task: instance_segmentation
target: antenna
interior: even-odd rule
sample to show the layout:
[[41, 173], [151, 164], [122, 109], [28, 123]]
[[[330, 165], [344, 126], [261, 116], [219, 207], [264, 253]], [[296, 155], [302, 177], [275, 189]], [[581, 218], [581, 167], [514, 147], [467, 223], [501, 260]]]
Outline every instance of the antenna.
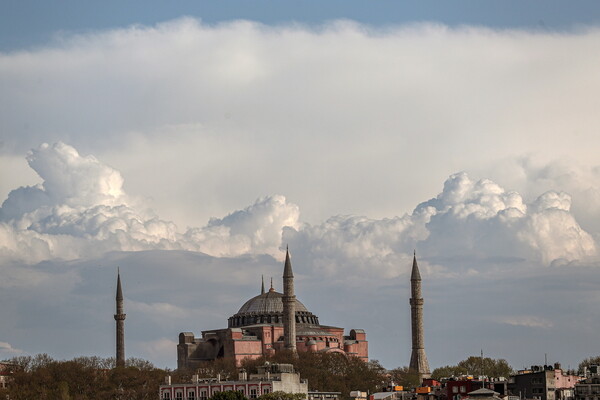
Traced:
[[485, 386], [484, 371], [484, 356], [483, 349], [481, 349], [481, 375], [483, 383], [483, 386]]

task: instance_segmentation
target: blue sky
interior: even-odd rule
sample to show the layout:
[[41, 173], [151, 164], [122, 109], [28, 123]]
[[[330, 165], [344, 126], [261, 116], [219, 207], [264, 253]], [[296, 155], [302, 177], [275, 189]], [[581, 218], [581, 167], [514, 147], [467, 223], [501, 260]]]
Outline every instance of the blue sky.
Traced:
[[569, 30], [580, 25], [594, 25], [600, 21], [600, 5], [594, 1], [578, 1], [571, 4], [556, 0], [540, 1], [481, 1], [467, 0], [447, 2], [430, 0], [414, 2], [386, 0], [372, 2], [352, 0], [320, 1], [311, 0], [305, 1], [230, 1], [189, 1], [166, 2], [157, 0], [124, 2], [113, 0], [98, 2], [62, 1], [50, 2], [26, 0], [22, 1], [4, 1], [0, 3], [0, 50], [7, 51], [47, 43], [58, 31], [87, 32], [136, 24], [151, 25], [182, 16], [193, 16], [209, 23], [217, 23], [234, 19], [247, 19], [267, 24], [283, 24], [293, 22], [317, 25], [335, 19], [349, 19], [371, 25], [380, 26], [428, 21], [451, 25], [479, 25], [497, 28], [522, 28], [546, 30]]
[[481, 352], [506, 359], [516, 368], [550, 359], [571, 366], [596, 353], [600, 316], [600, 168], [596, 151], [600, 146], [600, 67], [598, 5], [594, 2], [469, 2], [37, 2], [0, 2], [0, 285], [0, 358], [45, 351], [57, 358], [113, 354], [114, 273], [119, 265], [124, 282], [128, 355], [147, 358], [161, 366], [174, 367], [177, 333], [225, 327], [226, 319], [259, 290], [260, 275], [272, 276], [278, 288], [285, 245], [291, 249], [299, 298], [323, 323], [367, 330], [371, 357], [391, 368], [408, 364], [410, 354], [408, 283], [413, 250], [419, 255], [425, 297], [426, 349], [432, 367], [451, 364]]

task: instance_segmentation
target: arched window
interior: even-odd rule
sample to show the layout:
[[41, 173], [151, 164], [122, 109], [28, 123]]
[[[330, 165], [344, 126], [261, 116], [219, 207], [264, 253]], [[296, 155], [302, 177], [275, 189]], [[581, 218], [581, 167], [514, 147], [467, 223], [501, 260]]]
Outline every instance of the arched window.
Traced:
[[189, 393], [188, 391], [188, 400], [195, 400], [196, 398], [195, 393], [194, 391], [190, 391]]
[[163, 392], [163, 399], [166, 400], [170, 400], [171, 396], [170, 398], [170, 393], [168, 392]]

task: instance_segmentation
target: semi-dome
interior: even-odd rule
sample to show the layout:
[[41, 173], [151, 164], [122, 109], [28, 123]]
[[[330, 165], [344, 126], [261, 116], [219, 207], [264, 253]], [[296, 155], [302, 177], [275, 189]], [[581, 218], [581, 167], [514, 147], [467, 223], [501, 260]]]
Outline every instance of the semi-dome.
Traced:
[[[241, 327], [251, 325], [269, 323], [283, 323], [283, 294], [277, 292], [272, 287], [270, 290], [250, 299], [244, 303], [236, 314], [229, 318], [229, 327]], [[319, 325], [318, 317], [311, 313], [300, 301], [296, 299], [295, 304], [296, 323], [300, 324]]]

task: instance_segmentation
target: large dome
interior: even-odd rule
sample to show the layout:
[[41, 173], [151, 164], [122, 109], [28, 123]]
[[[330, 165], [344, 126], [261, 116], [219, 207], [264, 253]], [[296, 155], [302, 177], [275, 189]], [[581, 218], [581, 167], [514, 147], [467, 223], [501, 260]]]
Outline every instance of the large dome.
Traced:
[[[283, 294], [271, 289], [267, 292], [256, 296], [245, 302], [236, 314], [229, 318], [229, 327], [239, 327], [258, 324], [270, 323], [282, 323], [283, 319]], [[303, 324], [318, 325], [318, 318], [307, 309], [300, 301], [296, 299], [295, 304], [296, 323]]]
[[[237, 314], [256, 313], [283, 313], [283, 294], [272, 290], [254, 297], [247, 301], [239, 310]], [[301, 302], [296, 299], [296, 303], [295, 307], [296, 311], [302, 311], [309, 312]]]

